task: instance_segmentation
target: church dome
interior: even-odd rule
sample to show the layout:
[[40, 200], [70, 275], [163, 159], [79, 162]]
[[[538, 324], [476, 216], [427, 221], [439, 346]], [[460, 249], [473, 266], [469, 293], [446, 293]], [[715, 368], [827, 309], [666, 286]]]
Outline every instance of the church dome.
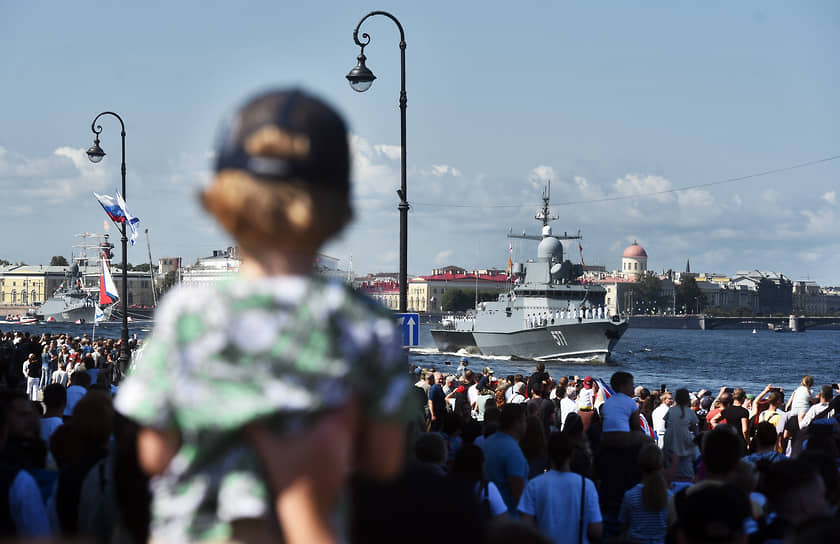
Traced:
[[635, 240], [633, 244], [626, 248], [622, 256], [624, 258], [647, 258], [647, 254], [643, 247], [638, 245]]

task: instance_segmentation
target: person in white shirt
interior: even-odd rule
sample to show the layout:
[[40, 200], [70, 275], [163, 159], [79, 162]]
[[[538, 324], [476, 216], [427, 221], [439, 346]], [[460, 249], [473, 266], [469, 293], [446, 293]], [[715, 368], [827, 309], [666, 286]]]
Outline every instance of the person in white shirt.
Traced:
[[834, 410], [829, 406], [833, 398], [833, 390], [831, 385], [823, 385], [820, 390], [819, 399], [819, 403], [810, 407], [800, 422], [800, 428], [804, 428], [811, 424], [816, 419], [830, 418], [834, 416]]
[[577, 390], [575, 386], [572, 385], [567, 387], [565, 396], [560, 400], [560, 416], [561, 420], [559, 426], [561, 430], [565, 424], [567, 418], [570, 413], [577, 413], [577, 407], [576, 401], [577, 395]]
[[809, 375], [805, 375], [801, 381], [801, 385], [795, 390], [787, 404], [786, 409], [790, 415], [799, 417], [801, 426], [801, 421], [805, 414], [811, 406], [811, 397], [812, 393], [810, 389], [814, 382], [813, 377]]
[[652, 411], [652, 418], [653, 429], [657, 435], [657, 443], [660, 448], [662, 448], [666, 431], [665, 417], [670, 407], [674, 405], [674, 400], [672, 394], [666, 390], [661, 396], [661, 404]]
[[577, 405], [579, 409], [586, 410], [592, 410], [594, 406], [594, 401], [593, 378], [590, 376], [586, 376], [583, 381], [583, 387], [578, 394]]
[[513, 386], [512, 385], [513, 393], [509, 401], [508, 402], [512, 404], [520, 404], [526, 402], [526, 398], [523, 394], [525, 390], [525, 382], [515, 382]]

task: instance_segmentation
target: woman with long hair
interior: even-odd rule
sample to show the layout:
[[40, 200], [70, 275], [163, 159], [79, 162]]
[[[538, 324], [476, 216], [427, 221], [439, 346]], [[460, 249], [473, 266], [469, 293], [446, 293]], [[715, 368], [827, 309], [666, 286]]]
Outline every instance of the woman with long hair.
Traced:
[[697, 416], [690, 406], [690, 396], [687, 389], [681, 388], [676, 391], [675, 397], [675, 405], [668, 410], [665, 417], [666, 431], [663, 449], [666, 453], [677, 455], [677, 467], [674, 479], [682, 481], [692, 481], [694, 477], [694, 460], [696, 456], [696, 446], [694, 442], [694, 435], [697, 425]]
[[619, 515], [619, 521], [624, 525], [626, 538], [629, 542], [638, 543], [664, 543], [667, 529], [666, 523], [667, 519], [668, 485], [664, 475], [664, 458], [661, 450], [653, 443], [642, 448], [639, 457], [639, 464], [642, 474], [642, 481], [625, 493]]

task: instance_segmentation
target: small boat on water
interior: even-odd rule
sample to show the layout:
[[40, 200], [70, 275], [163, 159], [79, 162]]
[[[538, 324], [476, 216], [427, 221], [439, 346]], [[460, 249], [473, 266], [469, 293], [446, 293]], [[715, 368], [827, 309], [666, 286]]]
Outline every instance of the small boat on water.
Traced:
[[480, 302], [462, 318], [449, 320], [438, 328], [431, 329], [430, 333], [439, 351], [452, 352], [463, 350], [489, 356], [507, 356], [518, 359], [552, 360], [574, 358], [605, 362], [614, 347], [628, 327], [628, 320], [617, 315], [610, 316], [605, 303], [606, 289], [600, 285], [581, 282], [584, 271], [583, 266], [564, 259], [562, 240], [579, 239], [580, 236], [554, 235], [550, 226], [549, 187], [543, 193], [543, 207], [534, 217], [543, 224], [541, 236], [517, 235], [508, 234], [509, 238], [538, 240], [537, 258], [524, 263], [512, 263], [512, 281], [510, 289], [494, 301]]
[[24, 317], [16, 315], [10, 315], [6, 316], [6, 320], [0, 321], [0, 324], [30, 324], [37, 323], [39, 319], [32, 317]]

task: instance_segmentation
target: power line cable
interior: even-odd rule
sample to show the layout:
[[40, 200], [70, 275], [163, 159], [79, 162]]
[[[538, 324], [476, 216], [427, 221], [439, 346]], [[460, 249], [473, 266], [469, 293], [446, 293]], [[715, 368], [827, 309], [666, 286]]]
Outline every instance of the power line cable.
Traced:
[[[721, 180], [693, 185], [644, 193], [629, 195], [619, 195], [594, 199], [554, 203], [553, 206], [564, 206], [643, 198], [662, 194], [673, 193], [694, 189], [737, 182], [803, 168], [840, 159], [840, 154], [783, 167], [768, 170], [741, 176], [728, 178]], [[477, 208], [486, 209], [519, 208], [527, 206], [529, 204], [509, 205], [485, 205], [428, 203], [418, 202], [412, 202], [412, 206], [432, 206], [440, 208]]]

